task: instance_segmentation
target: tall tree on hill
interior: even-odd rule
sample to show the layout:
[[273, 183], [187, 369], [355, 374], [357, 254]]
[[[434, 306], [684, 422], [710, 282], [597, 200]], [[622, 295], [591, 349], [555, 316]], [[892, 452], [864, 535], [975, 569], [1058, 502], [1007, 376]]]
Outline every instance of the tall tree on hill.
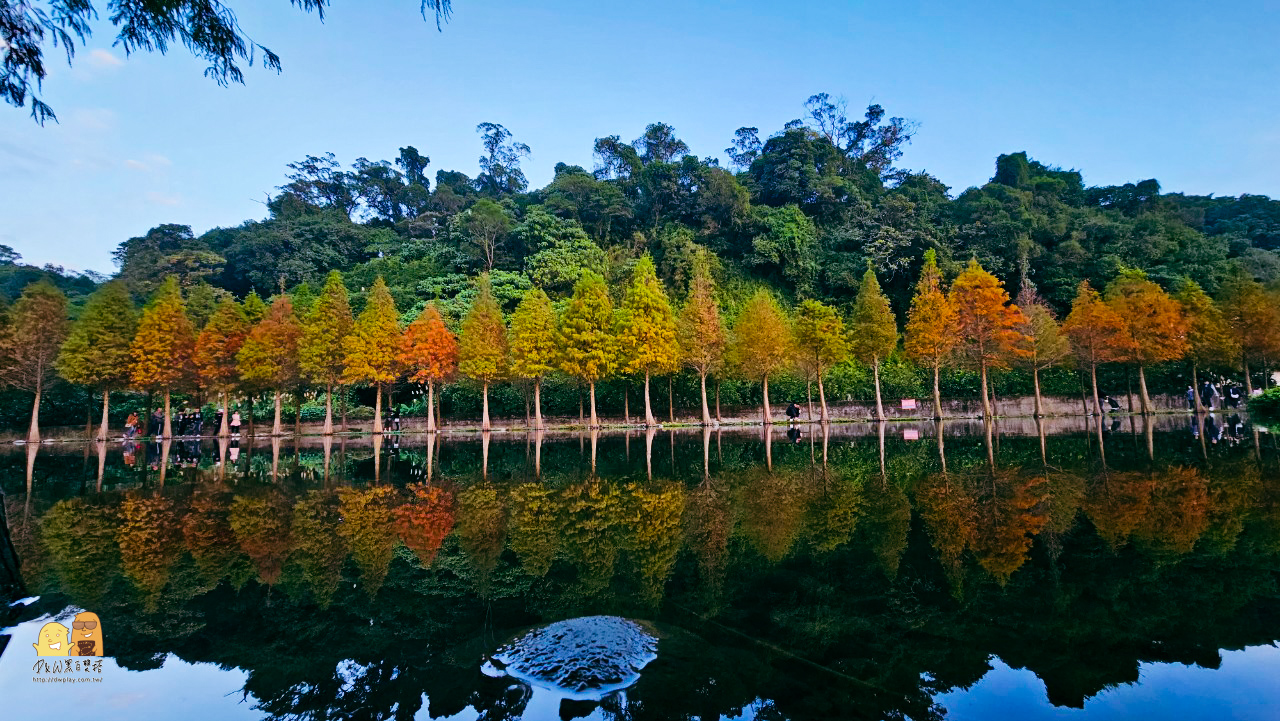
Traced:
[[1152, 412], [1145, 376], [1145, 368], [1150, 365], [1182, 359], [1188, 350], [1186, 321], [1180, 304], [1138, 270], [1126, 270], [1107, 286], [1105, 295], [1107, 303], [1126, 321], [1127, 336], [1121, 346], [1122, 354], [1119, 359], [1137, 365], [1142, 414]]
[[628, 288], [622, 304], [622, 320], [618, 336], [619, 356], [625, 373], [642, 373], [644, 377], [645, 426], [656, 426], [650, 398], [650, 379], [653, 374], [674, 374], [680, 367], [679, 345], [677, 341], [675, 319], [666, 293], [657, 277], [652, 258], [646, 253], [635, 266], [631, 284]]
[[340, 272], [330, 271], [323, 288], [303, 326], [299, 347], [299, 363], [302, 374], [310, 381], [325, 386], [326, 409], [323, 435], [333, 435], [333, 387], [341, 383], [346, 364], [345, 344], [354, 327], [354, 320], [349, 303], [348, 293]]
[[[880, 375], [880, 366], [883, 360], [889, 357], [896, 348], [898, 340], [897, 322], [888, 300], [882, 291], [870, 261], [867, 266], [850, 321], [848, 334], [850, 350], [855, 358], [872, 367], [875, 387], [877, 420], [884, 420]], [[824, 399], [823, 407], [824, 419], [826, 412]], [[823, 388], [820, 381], [820, 396]]]
[[56, 365], [61, 347], [68, 334], [68, 306], [66, 296], [48, 281], [38, 281], [27, 286], [9, 312], [3, 339], [3, 362], [0, 366], [0, 376], [6, 385], [33, 393], [34, 397], [31, 418], [27, 438], [28, 443], [38, 443], [40, 439], [39, 424], [39, 411], [44, 389], [56, 379]]
[[1070, 340], [1062, 331], [1052, 311], [1029, 283], [1024, 282], [1016, 303], [1023, 313], [1024, 320], [1015, 327], [1021, 336], [1017, 344], [1016, 362], [1032, 372], [1034, 391], [1034, 416], [1043, 416], [1040, 380], [1040, 372], [1058, 364], [1071, 354]]
[[731, 355], [734, 367], [743, 378], [762, 381], [762, 424], [767, 425], [772, 424], [768, 385], [769, 377], [787, 367], [794, 356], [794, 337], [787, 317], [772, 294], [766, 290], [760, 289], [754, 293], [741, 310], [734, 325]]
[[218, 432], [219, 437], [226, 437], [229, 433], [229, 397], [236, 388], [239, 377], [237, 357], [249, 330], [242, 306], [233, 299], [224, 299], [216, 308], [197, 338], [194, 353], [194, 363], [202, 384], [218, 393], [222, 402], [222, 418]]
[[342, 377], [342, 383], [373, 384], [376, 390], [375, 411], [373, 422], [373, 434], [383, 433], [382, 416], [382, 389], [384, 384], [395, 382], [399, 374], [400, 339], [401, 333], [394, 301], [384, 280], [380, 275], [372, 287], [365, 307], [344, 343], [346, 367]]
[[988, 369], [993, 368], [1006, 368], [1008, 357], [1021, 354], [1018, 346], [1022, 335], [1015, 329], [1026, 320], [1018, 307], [1012, 304], [1001, 282], [981, 267], [974, 258], [952, 284], [949, 299], [956, 313], [957, 325], [958, 351], [965, 360], [979, 371], [984, 418], [990, 418], [992, 414], [988, 389]]
[[803, 302], [796, 313], [794, 332], [796, 351], [801, 363], [812, 370], [817, 379], [821, 411], [820, 420], [825, 424], [830, 420], [825, 396], [824, 375], [830, 367], [846, 360], [849, 354], [849, 345], [846, 339], [844, 323], [834, 309], [816, 300], [808, 299]]
[[723, 367], [728, 341], [725, 325], [714, 296], [714, 285], [704, 262], [696, 268], [687, 301], [681, 312], [677, 326], [681, 355], [685, 364], [698, 373], [700, 381], [702, 420], [704, 427], [711, 423], [706, 384], [707, 375], [719, 372]]
[[246, 321], [250, 326], [256, 325], [266, 314], [268, 307], [256, 290], [251, 290], [242, 303], [242, 307], [245, 315]]
[[483, 396], [482, 417], [482, 430], [488, 431], [491, 427], [489, 411], [489, 385], [502, 378], [507, 369], [507, 333], [501, 311], [493, 294], [488, 274], [484, 274], [478, 279], [476, 295], [462, 323], [458, 351], [459, 359], [458, 368], [461, 373], [481, 383]]
[[533, 384], [534, 398], [534, 429], [543, 429], [541, 407], [541, 384], [546, 375], [555, 369], [558, 356], [556, 317], [549, 298], [541, 288], [533, 288], [526, 292], [511, 318], [511, 371], [514, 376], [531, 380]]
[[101, 423], [96, 436], [97, 440], [107, 440], [109, 425], [108, 416], [110, 392], [128, 386], [132, 361], [131, 348], [137, 325], [137, 314], [129, 290], [122, 281], [111, 281], [90, 296], [79, 319], [75, 322], [58, 356], [57, 364], [60, 374], [69, 381], [101, 390], [103, 402]]
[[1204, 366], [1222, 364], [1224, 360], [1237, 358], [1240, 352], [1238, 343], [1220, 309], [1195, 281], [1185, 276], [1179, 280], [1174, 297], [1180, 303], [1186, 323], [1188, 347], [1186, 357], [1191, 362], [1191, 377], [1195, 409], [1197, 413], [1203, 410], [1197, 371]]
[[610, 375], [617, 367], [616, 343], [613, 332], [613, 306], [603, 279], [592, 271], [585, 271], [575, 285], [574, 293], [560, 323], [559, 336], [560, 355], [559, 366], [562, 371], [588, 384], [590, 391], [590, 427], [599, 427], [595, 398], [595, 386], [598, 381]]
[[300, 378], [298, 353], [302, 330], [288, 296], [281, 293], [273, 302], [264, 318], [250, 330], [237, 356], [241, 378], [247, 383], [270, 388], [274, 396], [274, 415], [272, 436], [282, 436], [282, 397], [284, 390], [297, 384]]
[[131, 349], [133, 360], [131, 379], [134, 386], [153, 392], [161, 391], [164, 399], [162, 437], [172, 438], [171, 407], [171, 393], [192, 380], [195, 339], [194, 329], [186, 313], [180, 289], [175, 279], [169, 278], [159, 287], [148, 306], [143, 310]]
[[409, 382], [426, 384], [428, 389], [427, 404], [427, 432], [436, 432], [434, 388], [436, 384], [443, 382], [452, 376], [457, 369], [459, 360], [458, 340], [448, 328], [434, 302], [428, 304], [406, 330], [402, 342], [400, 363], [407, 371]]
[[957, 342], [957, 317], [950, 299], [943, 290], [941, 273], [937, 265], [935, 250], [930, 249], [925, 252], [925, 259], [911, 304], [904, 345], [907, 356], [918, 363], [925, 363], [931, 368], [933, 376], [933, 391], [934, 419], [941, 419], [940, 381], [940, 368], [949, 360]]
[[1081, 281], [1069, 314], [1061, 327], [1069, 338], [1072, 349], [1079, 363], [1089, 368], [1095, 414], [1102, 415], [1097, 379], [1098, 364], [1115, 361], [1128, 335], [1125, 319], [1114, 311], [1086, 281]]

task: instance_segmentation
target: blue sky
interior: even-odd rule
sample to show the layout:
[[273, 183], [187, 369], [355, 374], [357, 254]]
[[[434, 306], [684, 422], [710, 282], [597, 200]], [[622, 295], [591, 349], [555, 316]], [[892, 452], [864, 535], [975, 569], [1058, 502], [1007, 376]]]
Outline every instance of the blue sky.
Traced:
[[246, 68], [247, 85], [222, 88], [202, 77], [203, 65], [183, 50], [124, 58], [105, 22], [70, 69], [55, 56], [45, 95], [62, 122], [40, 128], [21, 110], [0, 106], [0, 242], [14, 247], [29, 262], [113, 272], [109, 254], [119, 242], [166, 221], [192, 225], [196, 232], [264, 216], [265, 195], [282, 183], [286, 162], [332, 150], [341, 161], [390, 159], [408, 143], [431, 157], [430, 175], [443, 168], [475, 174], [480, 148], [475, 124], [491, 120], [505, 125], [534, 151], [524, 168], [534, 188], [550, 181], [556, 161], [592, 166], [592, 140], [613, 133], [632, 140], [650, 121], [670, 122], [697, 155], [720, 155], [738, 126], [757, 126], [765, 136], [801, 114], [804, 99], [818, 91], [844, 96], [855, 111], [874, 101], [920, 126], [900, 165], [934, 174], [958, 192], [989, 179], [998, 153], [1024, 150], [1043, 162], [1082, 170], [1088, 184], [1115, 184], [1156, 176], [1168, 192], [1280, 195], [1280, 52], [1280, 2], [915, 2], [647, 2], [460, 0], [442, 34], [420, 18], [415, 0], [335, 0], [324, 23], [279, 1], [230, 0], [247, 33], [282, 56], [284, 74]]

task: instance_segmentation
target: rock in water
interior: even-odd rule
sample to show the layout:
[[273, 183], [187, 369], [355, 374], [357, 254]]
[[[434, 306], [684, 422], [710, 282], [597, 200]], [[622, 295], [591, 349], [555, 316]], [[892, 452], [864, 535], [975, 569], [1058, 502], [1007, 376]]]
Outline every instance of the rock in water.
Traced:
[[481, 670], [490, 676], [507, 675], [576, 700], [598, 700], [615, 691], [629, 687], [637, 681], [643, 668], [656, 657], [657, 639], [636, 622], [613, 616], [588, 616], [557, 622], [531, 631], [498, 649]]

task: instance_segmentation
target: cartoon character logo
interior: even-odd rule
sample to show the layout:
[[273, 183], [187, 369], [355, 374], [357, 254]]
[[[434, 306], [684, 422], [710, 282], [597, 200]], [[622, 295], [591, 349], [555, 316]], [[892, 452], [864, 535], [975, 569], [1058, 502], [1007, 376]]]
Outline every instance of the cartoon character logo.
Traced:
[[76, 615], [73, 621], [70, 642], [70, 656], [103, 656], [103, 630], [102, 625], [97, 615], [91, 612], [84, 612]]
[[60, 657], [68, 656], [68, 628], [61, 623], [52, 622], [44, 624], [38, 635], [37, 643], [33, 644], [39, 656]]

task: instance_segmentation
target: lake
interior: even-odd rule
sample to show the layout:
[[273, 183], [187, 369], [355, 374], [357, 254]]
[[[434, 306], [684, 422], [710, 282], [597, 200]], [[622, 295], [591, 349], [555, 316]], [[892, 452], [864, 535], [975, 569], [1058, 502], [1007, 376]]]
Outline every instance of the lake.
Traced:
[[[121, 444], [49, 444], [0, 450], [4, 505], [26, 597], [0, 612], [0, 698], [9, 719], [84, 715], [99, 719], [902, 719], [1274, 719], [1280, 707], [1280, 455], [1275, 434], [1240, 417], [1160, 416], [1149, 425], [1138, 419], [919, 423], [796, 428], [585, 432], [465, 434]], [[38, 656], [34, 647], [54, 623], [70, 628], [96, 613], [103, 658]]]

